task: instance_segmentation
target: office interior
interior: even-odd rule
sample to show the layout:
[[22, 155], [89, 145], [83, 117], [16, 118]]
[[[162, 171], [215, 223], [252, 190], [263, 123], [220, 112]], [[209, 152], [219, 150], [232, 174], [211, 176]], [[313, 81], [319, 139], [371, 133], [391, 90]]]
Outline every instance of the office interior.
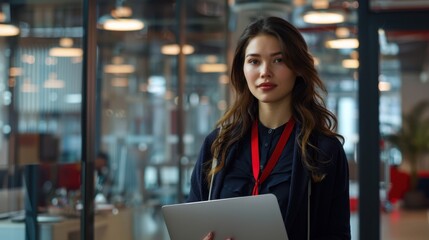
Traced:
[[[238, 35], [250, 21], [260, 16], [277, 16], [287, 19], [301, 31], [314, 58], [317, 69], [328, 90], [325, 100], [327, 107], [339, 117], [338, 132], [345, 137], [344, 145], [350, 168], [350, 191], [352, 239], [429, 239], [429, 165], [428, 146], [417, 155], [417, 165], [411, 164], [403, 149], [392, 142], [390, 137], [401, 132], [407, 124], [408, 114], [418, 112], [415, 107], [429, 98], [429, 2], [424, 0], [373, 0], [365, 1], [343, 0], [108, 0], [9, 0], [0, 3], [0, 234], [0, 239], [99, 239], [170, 240], [160, 210], [163, 205], [184, 202], [189, 188], [190, 175], [202, 142], [234, 98], [229, 85], [229, 67]], [[415, 165], [417, 174], [416, 183], [420, 201], [411, 206], [404, 203], [412, 184], [411, 171]], [[421, 127], [413, 139], [428, 139], [428, 112], [422, 114]]]

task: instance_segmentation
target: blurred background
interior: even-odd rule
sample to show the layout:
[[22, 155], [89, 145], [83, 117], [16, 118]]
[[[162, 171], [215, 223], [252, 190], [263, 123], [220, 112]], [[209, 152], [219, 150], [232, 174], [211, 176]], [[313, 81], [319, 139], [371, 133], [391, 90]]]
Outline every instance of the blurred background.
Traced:
[[[367, 80], [359, 77], [358, 0], [181, 0], [96, 0], [96, 17], [96, 49], [87, 50], [96, 53], [96, 62], [87, 66], [95, 66], [97, 87], [89, 97], [96, 100], [95, 142], [89, 146], [96, 153], [94, 175], [95, 239], [169, 239], [160, 212], [161, 205], [186, 201], [190, 175], [204, 137], [210, 132], [233, 98], [229, 84], [229, 67], [238, 35], [250, 21], [261, 16], [278, 16], [286, 19], [298, 27], [307, 42], [320, 75], [329, 92], [325, 100], [328, 108], [338, 116], [338, 132], [346, 138], [344, 146], [350, 166], [352, 225], [353, 238], [358, 239], [359, 164], [357, 154], [360, 140], [358, 126], [360, 119], [358, 108], [359, 81]], [[21, 217], [30, 185], [36, 189], [40, 239], [79, 239], [82, 203], [82, 172], [83, 140], [82, 125], [86, 119], [82, 110], [84, 103], [83, 53], [84, 26], [83, 0], [13, 0], [0, 2], [0, 239], [24, 239], [27, 231]], [[378, 48], [369, 54], [378, 56], [378, 96], [369, 95], [368, 102], [378, 104], [380, 147], [380, 157], [373, 160], [379, 163], [379, 194], [381, 210], [381, 239], [425, 239], [429, 236], [428, 223], [429, 173], [427, 112], [422, 114], [422, 125], [417, 131], [421, 144], [416, 158], [409, 157], [407, 149], [392, 139], [403, 130], [405, 115], [417, 111], [415, 107], [429, 100], [429, 28], [415, 30], [412, 25], [403, 24], [401, 29], [377, 29]], [[368, 10], [373, 13], [429, 11], [429, 2], [424, 0], [370, 0]], [[408, 211], [403, 207], [404, 197], [410, 189], [418, 189], [423, 197], [417, 211]], [[36, 165], [37, 172], [29, 182], [25, 168]], [[406, 22], [410, 19], [395, 19]]]

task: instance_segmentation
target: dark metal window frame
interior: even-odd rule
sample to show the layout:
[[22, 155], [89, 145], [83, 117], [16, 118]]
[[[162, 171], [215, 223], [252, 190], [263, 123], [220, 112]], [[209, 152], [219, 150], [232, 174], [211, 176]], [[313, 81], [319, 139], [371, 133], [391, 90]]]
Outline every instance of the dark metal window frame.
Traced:
[[359, 116], [359, 146], [358, 150], [359, 176], [359, 227], [358, 229], [359, 239], [372, 240], [381, 240], [380, 225], [379, 166], [380, 147], [379, 146], [380, 137], [379, 120], [379, 95], [378, 86], [379, 64], [379, 50], [378, 29], [382, 28], [386, 30], [429, 30], [429, 11], [418, 11], [414, 10], [408, 11], [392, 11], [374, 12], [370, 10], [369, 4], [369, 0], [358, 1], [360, 5], [358, 10], [359, 14], [358, 27], [360, 45], [359, 50], [360, 67], [359, 68], [359, 88], [358, 92]]
[[96, 115], [97, 83], [96, 74], [97, 64], [96, 23], [96, 18], [97, 14], [96, 7], [97, 0], [83, 0], [83, 30], [84, 28], [83, 41], [82, 84], [82, 112], [81, 116], [82, 132], [82, 160], [81, 164], [82, 168], [82, 184], [81, 186], [83, 207], [81, 217], [81, 239], [86, 240], [94, 240], [94, 165], [96, 142]]

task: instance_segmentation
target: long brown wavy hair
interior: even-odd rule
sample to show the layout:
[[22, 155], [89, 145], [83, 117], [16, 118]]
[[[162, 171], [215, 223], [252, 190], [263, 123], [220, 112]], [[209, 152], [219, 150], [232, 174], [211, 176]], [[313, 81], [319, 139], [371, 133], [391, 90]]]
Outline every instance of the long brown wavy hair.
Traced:
[[219, 171], [224, 167], [226, 155], [231, 146], [239, 141], [249, 130], [254, 120], [258, 118], [258, 101], [252, 94], [248, 88], [243, 69], [246, 49], [250, 40], [259, 35], [263, 34], [273, 36], [280, 42], [284, 59], [287, 66], [295, 72], [297, 77], [292, 93], [292, 113], [295, 119], [302, 127], [298, 135], [298, 145], [301, 151], [303, 164], [312, 174], [313, 180], [321, 181], [324, 175], [318, 171], [317, 159], [313, 159], [308, 153], [308, 147], [318, 149], [310, 141], [310, 137], [313, 132], [317, 132], [329, 136], [343, 138], [335, 132], [337, 121], [335, 115], [326, 108], [322, 95], [326, 95], [327, 91], [315, 68], [313, 58], [302, 35], [294, 26], [284, 19], [276, 17], [267, 17], [258, 19], [247, 26], [238, 40], [232, 64], [230, 79], [235, 93], [235, 101], [223, 116], [218, 120], [217, 125], [221, 130], [211, 147], [212, 154], [217, 158], [218, 162], [216, 168], [208, 170], [207, 179], [210, 183], [211, 176]]

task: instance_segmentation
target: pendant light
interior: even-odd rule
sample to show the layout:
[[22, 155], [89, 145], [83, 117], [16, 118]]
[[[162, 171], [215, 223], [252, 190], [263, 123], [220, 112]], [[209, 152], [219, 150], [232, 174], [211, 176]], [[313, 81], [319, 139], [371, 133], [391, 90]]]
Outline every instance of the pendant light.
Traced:
[[10, 8], [9, 4], [5, 3], [4, 3], [0, 5], [1, 6], [0, 11], [0, 36], [7, 37], [11, 36], [15, 36], [19, 34], [20, 33], [20, 29], [16, 26], [10, 23]]
[[98, 28], [101, 29], [111, 31], [136, 31], [140, 30], [144, 28], [144, 23], [140, 19], [132, 18], [133, 10], [129, 7], [124, 5], [124, 0], [118, 0], [115, 9], [113, 9], [109, 15], [105, 15], [100, 18], [98, 22]]
[[74, 42], [72, 38], [61, 38], [59, 42], [59, 47], [54, 47], [49, 50], [49, 55], [53, 57], [81, 57], [83, 54], [83, 50], [80, 48], [73, 47]]
[[329, 0], [313, 0], [312, 5], [312, 9], [305, 12], [302, 17], [304, 22], [312, 24], [336, 24], [344, 22], [346, 18], [344, 12], [342, 11], [331, 9], [329, 7], [330, 5]]

